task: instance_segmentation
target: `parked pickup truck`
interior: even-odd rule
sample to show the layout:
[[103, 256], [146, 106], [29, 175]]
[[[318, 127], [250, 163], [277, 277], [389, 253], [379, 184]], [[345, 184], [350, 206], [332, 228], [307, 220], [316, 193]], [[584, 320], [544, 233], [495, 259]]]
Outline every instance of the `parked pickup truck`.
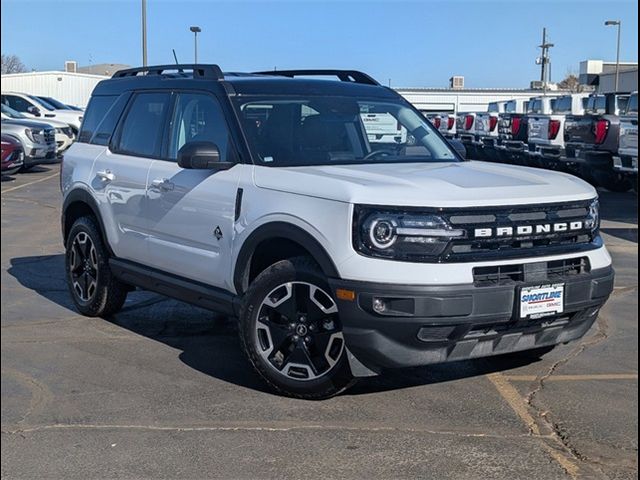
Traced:
[[589, 94], [583, 93], [577, 93], [554, 98], [552, 112], [548, 114], [531, 113], [528, 117], [529, 165], [546, 168], [558, 168], [561, 164], [560, 160], [565, 154], [564, 130], [566, 116], [571, 115], [579, 116], [585, 114], [585, 108]]
[[471, 158], [476, 158], [476, 154], [474, 144], [476, 138], [475, 133], [475, 123], [477, 116], [477, 112], [470, 112], [468, 113], [462, 113], [458, 115], [457, 133], [458, 137], [465, 147]]
[[527, 140], [527, 120], [526, 113], [529, 107], [529, 100], [525, 99], [514, 99], [505, 104], [504, 113], [499, 115], [498, 128], [498, 138], [495, 147], [494, 154], [490, 148], [484, 149], [490, 158], [493, 156], [496, 160], [503, 162], [509, 162], [516, 158], [520, 158], [526, 150]]
[[439, 128], [440, 133], [446, 138], [450, 139], [455, 137], [456, 135], [457, 118], [455, 113], [450, 113], [448, 114], [443, 114], [441, 117]]
[[508, 102], [492, 102], [488, 104], [488, 112], [481, 112], [477, 114], [475, 124], [476, 137], [474, 144], [479, 157], [482, 158], [490, 159], [488, 152], [485, 152], [485, 148], [490, 149], [494, 147], [498, 138], [498, 124], [500, 114], [505, 112], [505, 104]]
[[593, 184], [601, 186], [609, 190], [620, 192], [628, 191], [631, 187], [631, 183], [628, 178], [613, 169], [613, 156], [617, 154], [618, 148], [620, 125], [620, 113], [625, 110], [630, 94], [616, 93], [592, 95], [588, 97], [584, 115], [571, 115], [566, 117], [565, 124], [565, 136], [566, 152], [565, 165]]
[[618, 172], [629, 178], [635, 191], [637, 192], [638, 182], [637, 178], [638, 170], [638, 92], [633, 92], [630, 97], [627, 106], [620, 119], [619, 140], [618, 154], [613, 157], [614, 169]]

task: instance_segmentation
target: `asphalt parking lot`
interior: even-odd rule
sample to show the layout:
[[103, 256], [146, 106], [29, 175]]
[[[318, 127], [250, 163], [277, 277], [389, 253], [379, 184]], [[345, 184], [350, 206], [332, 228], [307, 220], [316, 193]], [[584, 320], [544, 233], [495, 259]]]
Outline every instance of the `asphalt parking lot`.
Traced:
[[242, 356], [234, 326], [203, 310], [144, 291], [131, 294], [123, 311], [111, 319], [83, 318], [74, 311], [63, 278], [63, 251], [59, 231], [58, 165], [49, 165], [2, 182], [2, 336], [2, 478], [206, 478], [544, 478], [637, 478], [638, 408], [637, 195], [601, 192], [603, 231], [617, 271], [616, 290], [591, 331], [579, 342], [560, 347], [541, 359], [515, 363], [498, 358], [401, 371], [362, 382], [346, 394], [324, 402], [307, 402], [280, 397], [268, 392]]

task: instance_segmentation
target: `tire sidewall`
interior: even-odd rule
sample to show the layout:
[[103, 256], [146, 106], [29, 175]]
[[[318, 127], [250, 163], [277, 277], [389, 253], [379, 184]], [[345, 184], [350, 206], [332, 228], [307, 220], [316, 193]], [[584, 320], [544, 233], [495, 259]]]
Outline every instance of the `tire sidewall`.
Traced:
[[275, 288], [285, 283], [293, 281], [301, 281], [315, 285], [331, 295], [329, 285], [320, 271], [309, 267], [302, 261], [293, 260], [281, 261], [273, 265], [260, 274], [253, 282], [243, 298], [242, 306], [240, 314], [240, 335], [246, 353], [254, 367], [267, 383], [277, 390], [291, 396], [311, 399], [315, 398], [320, 399], [335, 395], [346, 388], [353, 380], [348, 364], [345, 346], [338, 362], [324, 375], [317, 379], [301, 381], [289, 378], [276, 372], [258, 352], [255, 333], [256, 323], [261, 305], [266, 296]]
[[[69, 232], [67, 239], [65, 258], [65, 274], [69, 290], [74, 303], [79, 311], [86, 315], [95, 315], [99, 312], [103, 305], [110, 274], [108, 262], [109, 257], [104, 247], [100, 234], [94, 221], [88, 217], [82, 217], [74, 223]], [[73, 287], [73, 281], [70, 270], [70, 255], [73, 242], [77, 235], [82, 232], [89, 236], [93, 244], [96, 251], [98, 268], [96, 291], [91, 299], [84, 301], [79, 298]]]

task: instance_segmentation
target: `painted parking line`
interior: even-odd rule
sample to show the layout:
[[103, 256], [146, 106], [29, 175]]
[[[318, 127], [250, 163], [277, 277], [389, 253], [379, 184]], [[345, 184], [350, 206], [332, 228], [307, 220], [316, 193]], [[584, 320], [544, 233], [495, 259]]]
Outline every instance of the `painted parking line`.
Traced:
[[[501, 396], [524, 423], [533, 435], [540, 436], [541, 434], [539, 426], [533, 417], [525, 400], [509, 382], [506, 376], [501, 373], [497, 372], [486, 375]], [[578, 464], [575, 459], [558, 448], [554, 447], [541, 438], [541, 446], [548, 454], [567, 474], [572, 479], [577, 479], [580, 475], [580, 470]]]
[[55, 177], [59, 177], [59, 173], [57, 173], [52, 175], [24, 184], [20, 185], [6, 189], [1, 192], [3, 194], [20, 189], [25, 187], [45, 181]]
[[[545, 379], [545, 382], [570, 381], [581, 381], [604, 380], [638, 380], [638, 373], [622, 373], [620, 374], [599, 374], [567, 375], [554, 375]], [[539, 377], [535, 375], [503, 375], [508, 381], [525, 382], [538, 381]]]

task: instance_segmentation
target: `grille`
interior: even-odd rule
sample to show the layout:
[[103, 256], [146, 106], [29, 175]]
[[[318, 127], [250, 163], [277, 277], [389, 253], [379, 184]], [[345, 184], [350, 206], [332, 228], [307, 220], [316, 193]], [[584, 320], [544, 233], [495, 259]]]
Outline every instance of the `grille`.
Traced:
[[55, 130], [53, 129], [47, 129], [44, 131], [44, 135], [45, 143], [49, 144], [50, 143], [54, 143], [55, 141]]
[[[596, 229], [587, 228], [585, 223], [590, 217], [590, 201], [583, 202], [503, 208], [497, 207], [470, 209], [459, 209], [443, 210], [440, 214], [455, 228], [463, 228], [467, 233], [466, 237], [453, 239], [440, 257], [440, 262], [455, 262], [480, 261], [495, 258], [521, 258], [589, 250], [600, 247], [602, 243]], [[500, 228], [516, 228], [520, 226], [532, 226], [562, 223], [570, 224], [572, 222], [583, 222], [583, 228], [572, 230], [530, 234], [514, 236], [510, 235], [498, 236], [494, 234]], [[480, 238], [475, 235], [476, 229], [490, 229], [493, 233], [489, 236]]]
[[590, 270], [590, 265], [587, 257], [573, 258], [547, 262], [536, 264], [522, 264], [506, 265], [483, 267], [474, 267], [473, 272], [474, 284], [477, 286], [492, 286], [515, 282], [552, 280], [557, 280], [589, 272]]

